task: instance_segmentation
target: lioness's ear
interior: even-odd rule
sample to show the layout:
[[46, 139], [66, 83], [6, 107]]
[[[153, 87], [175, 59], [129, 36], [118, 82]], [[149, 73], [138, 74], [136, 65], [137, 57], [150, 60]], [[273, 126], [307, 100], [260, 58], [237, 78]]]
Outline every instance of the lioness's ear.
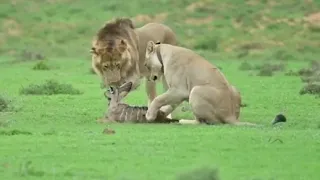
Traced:
[[127, 43], [122, 39], [120, 42], [119, 46], [119, 50], [122, 54], [127, 48]]
[[155, 47], [155, 43], [153, 41], [149, 41], [147, 44], [147, 52], [150, 53], [154, 52]]
[[160, 44], [162, 43], [159, 41], [158, 40], [155, 44], [159, 45]]

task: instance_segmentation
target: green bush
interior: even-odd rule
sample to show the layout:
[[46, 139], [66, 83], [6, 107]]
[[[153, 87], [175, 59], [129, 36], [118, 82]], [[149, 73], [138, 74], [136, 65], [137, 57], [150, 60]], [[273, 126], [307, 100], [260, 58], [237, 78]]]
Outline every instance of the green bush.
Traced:
[[204, 167], [200, 168], [198, 168], [188, 172], [183, 173], [179, 175], [178, 174], [177, 180], [219, 180], [220, 178], [218, 176], [218, 170], [214, 168]]
[[41, 60], [43, 61], [40, 61], [34, 65], [32, 69], [35, 70], [50, 70], [50, 68], [45, 61]]
[[20, 90], [20, 94], [27, 95], [46, 95], [63, 94], [78, 95], [83, 93], [80, 90], [76, 89], [70, 84], [62, 84], [56, 81], [57, 80], [49, 79], [51, 80], [47, 80], [45, 83], [37, 85], [35, 84], [30, 84], [29, 86], [25, 87]]

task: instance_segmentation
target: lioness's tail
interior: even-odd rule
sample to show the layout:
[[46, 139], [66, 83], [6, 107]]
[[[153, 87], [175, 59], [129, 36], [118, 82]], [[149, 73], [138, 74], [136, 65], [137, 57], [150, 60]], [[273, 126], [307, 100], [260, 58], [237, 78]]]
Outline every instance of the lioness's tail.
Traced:
[[[286, 122], [286, 117], [282, 114], [278, 114], [274, 119], [271, 124], [274, 125], [280, 122]], [[243, 122], [238, 121], [234, 122], [229, 122], [228, 124], [240, 126], [242, 125], [247, 126], [258, 126], [258, 124], [247, 122]], [[200, 124], [200, 122], [196, 120], [191, 120], [181, 119], [180, 121], [179, 119], [179, 124], [194, 124], [192, 125]]]

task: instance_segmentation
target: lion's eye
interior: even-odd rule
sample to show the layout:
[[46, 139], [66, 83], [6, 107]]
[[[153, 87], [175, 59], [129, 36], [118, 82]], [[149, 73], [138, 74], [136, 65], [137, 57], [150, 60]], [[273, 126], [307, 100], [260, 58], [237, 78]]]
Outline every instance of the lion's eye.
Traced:
[[116, 64], [116, 66], [119, 70], [120, 68], [120, 64]]
[[93, 54], [97, 54], [96, 50], [93, 46], [90, 50], [90, 53]]

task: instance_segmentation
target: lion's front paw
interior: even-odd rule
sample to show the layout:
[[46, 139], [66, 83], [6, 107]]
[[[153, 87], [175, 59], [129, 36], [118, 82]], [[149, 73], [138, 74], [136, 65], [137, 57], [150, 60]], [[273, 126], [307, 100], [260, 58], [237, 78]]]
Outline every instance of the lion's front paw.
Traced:
[[155, 120], [157, 114], [155, 113], [153, 113], [149, 111], [147, 111], [146, 116], [146, 120], [150, 122], [151, 121]]

